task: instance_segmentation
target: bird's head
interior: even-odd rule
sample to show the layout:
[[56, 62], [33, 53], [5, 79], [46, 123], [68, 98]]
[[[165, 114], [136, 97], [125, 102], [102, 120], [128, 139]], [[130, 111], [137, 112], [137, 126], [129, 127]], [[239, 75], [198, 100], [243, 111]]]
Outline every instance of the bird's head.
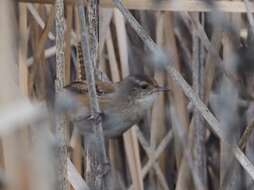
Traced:
[[156, 80], [153, 79], [153, 78], [146, 75], [130, 75], [120, 82], [119, 87], [120, 85], [120, 90], [122, 94], [128, 95], [128, 97], [134, 100], [139, 101], [153, 101], [155, 97], [158, 92], [169, 91], [169, 89], [164, 87], [159, 86]]

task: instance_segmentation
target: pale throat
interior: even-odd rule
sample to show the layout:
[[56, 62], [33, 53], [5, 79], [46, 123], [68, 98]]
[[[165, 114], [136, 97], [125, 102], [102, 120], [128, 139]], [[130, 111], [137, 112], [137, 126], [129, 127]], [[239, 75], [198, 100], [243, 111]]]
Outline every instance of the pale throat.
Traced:
[[137, 103], [141, 106], [142, 106], [146, 109], [150, 108], [154, 102], [157, 96], [158, 95], [154, 93], [154, 94], [149, 95], [145, 96], [144, 97], [137, 100]]

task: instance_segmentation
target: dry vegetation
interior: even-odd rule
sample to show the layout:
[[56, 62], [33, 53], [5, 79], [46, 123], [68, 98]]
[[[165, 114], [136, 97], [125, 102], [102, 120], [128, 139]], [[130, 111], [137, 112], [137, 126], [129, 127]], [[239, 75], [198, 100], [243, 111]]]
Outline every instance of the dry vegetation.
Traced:
[[[77, 0], [0, 0], [0, 134], [1, 138], [0, 159], [0, 189], [23, 190], [33, 189], [40, 190], [66, 189], [83, 190], [103, 189], [126, 190], [193, 190], [254, 190], [254, 134], [252, 130], [254, 126], [254, 76], [254, 21], [253, 17], [254, 5], [247, 0], [241, 1], [181, 0], [125, 0], [123, 4], [121, 0], [89, 0], [85, 2]], [[95, 79], [116, 82], [133, 73], [144, 73], [153, 77], [162, 85], [171, 87], [170, 93], [160, 95], [151, 109], [142, 120], [120, 137], [113, 139], [104, 139], [101, 122], [96, 123], [92, 126], [95, 130], [95, 140], [88, 140], [76, 131], [66, 111], [72, 110], [77, 104], [69, 97], [57, 97], [56, 94], [65, 86], [76, 80], [88, 80], [91, 113], [94, 117], [100, 110], [96, 96]]]

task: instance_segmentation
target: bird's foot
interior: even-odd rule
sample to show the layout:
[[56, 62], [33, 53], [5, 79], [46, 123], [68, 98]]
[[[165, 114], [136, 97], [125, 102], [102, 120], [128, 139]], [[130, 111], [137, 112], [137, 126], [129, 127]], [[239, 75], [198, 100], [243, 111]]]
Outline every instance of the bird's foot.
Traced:
[[111, 166], [110, 162], [107, 161], [107, 162], [102, 163], [101, 172], [100, 172], [102, 176], [107, 176], [105, 175], [109, 174], [110, 170], [111, 170]]
[[96, 125], [102, 122], [102, 118], [104, 114], [102, 113], [104, 112], [95, 112], [92, 116], [92, 114], [87, 117], [87, 119], [95, 123]]
[[75, 124], [75, 122], [88, 121], [94, 122], [96, 124], [100, 124], [98, 123], [102, 122], [102, 118], [104, 114], [101, 112], [95, 112], [97, 113], [87, 115], [85, 116], [81, 115], [83, 116], [78, 116], [74, 119], [72, 120]]

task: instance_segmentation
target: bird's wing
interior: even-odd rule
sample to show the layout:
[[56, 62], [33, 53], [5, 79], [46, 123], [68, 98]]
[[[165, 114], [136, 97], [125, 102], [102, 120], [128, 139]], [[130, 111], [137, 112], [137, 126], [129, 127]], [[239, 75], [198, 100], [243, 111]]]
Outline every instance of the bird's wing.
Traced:
[[[65, 91], [66, 90], [77, 100], [84, 106], [89, 108], [89, 102], [88, 89], [88, 85], [86, 81], [76, 81], [64, 87]], [[99, 104], [102, 110], [104, 109], [105, 105], [107, 105], [111, 100], [109, 99], [110, 95], [114, 92], [115, 88], [115, 87], [112, 83], [100, 81], [96, 81], [96, 89], [98, 97]]]
[[[66, 89], [72, 92], [82, 94], [87, 94], [88, 92], [88, 86], [87, 81], [75, 81], [70, 84], [64, 87]], [[101, 96], [113, 93], [115, 89], [115, 87], [113, 83], [106, 82], [100, 81], [96, 81], [96, 87], [97, 95], [100, 96]]]
[[115, 91], [115, 87], [113, 83], [105, 82], [101, 81], [97, 80], [99, 81], [96, 81], [96, 86], [97, 94], [100, 95], [107, 95], [113, 93]]
[[66, 89], [70, 92], [81, 94], [87, 94], [88, 92], [88, 85], [86, 81], [75, 81], [71, 83], [70, 84], [65, 86], [64, 89]]

